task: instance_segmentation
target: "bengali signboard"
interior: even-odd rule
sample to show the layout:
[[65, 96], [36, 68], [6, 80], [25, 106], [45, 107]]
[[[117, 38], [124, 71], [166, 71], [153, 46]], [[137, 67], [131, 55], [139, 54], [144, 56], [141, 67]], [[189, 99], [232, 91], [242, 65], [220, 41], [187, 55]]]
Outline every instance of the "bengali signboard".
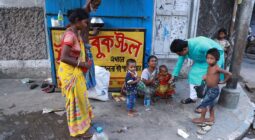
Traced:
[[[110, 88], [120, 88], [124, 82], [125, 74], [126, 76], [126, 60], [132, 58], [137, 61], [137, 70], [139, 75], [141, 74], [143, 67], [143, 61], [145, 46], [145, 29], [102, 29], [97, 36], [90, 36], [89, 41], [92, 46], [92, 52], [94, 59], [95, 65], [101, 66], [106, 68], [111, 73]], [[59, 66], [59, 62], [61, 50], [60, 46], [61, 38], [64, 32], [64, 29], [54, 29], [54, 27], [51, 31], [52, 47], [54, 58], [55, 70], [57, 82], [58, 87], [60, 87], [60, 83], [57, 77], [57, 70]]]

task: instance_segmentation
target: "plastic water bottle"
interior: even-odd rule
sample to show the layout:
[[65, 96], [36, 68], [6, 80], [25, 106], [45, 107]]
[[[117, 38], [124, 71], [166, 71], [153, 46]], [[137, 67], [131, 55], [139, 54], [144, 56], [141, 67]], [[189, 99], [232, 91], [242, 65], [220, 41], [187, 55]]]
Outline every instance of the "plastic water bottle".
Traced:
[[97, 127], [96, 130], [96, 132], [93, 136], [91, 140], [109, 140], [108, 135], [107, 137], [106, 132], [105, 134], [102, 127]]
[[150, 109], [151, 102], [151, 98], [149, 93], [145, 93], [144, 98], [144, 106], [146, 107], [146, 111], [149, 111]]
[[62, 13], [60, 9], [59, 11], [58, 16], [58, 22], [60, 27], [64, 27], [64, 18]]

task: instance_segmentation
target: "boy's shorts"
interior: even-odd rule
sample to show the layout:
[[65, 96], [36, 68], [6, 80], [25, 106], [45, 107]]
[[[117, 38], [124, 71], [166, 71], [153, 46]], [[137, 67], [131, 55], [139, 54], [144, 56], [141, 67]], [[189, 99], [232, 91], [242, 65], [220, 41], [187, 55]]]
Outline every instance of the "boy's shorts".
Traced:
[[212, 88], [207, 88], [206, 91], [205, 96], [202, 101], [200, 105], [199, 104], [198, 108], [205, 108], [210, 107], [210, 108], [214, 107], [215, 103], [216, 105], [216, 100], [219, 95], [220, 92], [219, 87], [216, 87]]

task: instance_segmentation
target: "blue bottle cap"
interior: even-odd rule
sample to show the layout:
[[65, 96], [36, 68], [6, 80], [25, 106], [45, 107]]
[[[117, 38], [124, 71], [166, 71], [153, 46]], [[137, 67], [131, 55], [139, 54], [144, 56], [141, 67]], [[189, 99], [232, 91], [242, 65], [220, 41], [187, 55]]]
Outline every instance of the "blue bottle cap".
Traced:
[[102, 133], [103, 132], [103, 128], [101, 127], [97, 127], [96, 130], [98, 133]]

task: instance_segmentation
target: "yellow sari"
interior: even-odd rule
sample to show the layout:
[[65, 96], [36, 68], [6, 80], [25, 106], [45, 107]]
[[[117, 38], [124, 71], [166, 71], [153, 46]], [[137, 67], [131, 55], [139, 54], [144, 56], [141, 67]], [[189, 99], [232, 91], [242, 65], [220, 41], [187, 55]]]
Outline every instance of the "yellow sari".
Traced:
[[[65, 104], [66, 109], [67, 119], [70, 135], [74, 137], [85, 133], [90, 127], [91, 120], [93, 117], [92, 108], [90, 105], [88, 98], [88, 94], [86, 86], [86, 83], [82, 69], [65, 63], [64, 62], [60, 62], [60, 67], [59, 65], [58, 73], [61, 83], [62, 95], [66, 97], [66, 106]], [[81, 42], [81, 46], [80, 61], [83, 62], [85, 61], [85, 53]]]

